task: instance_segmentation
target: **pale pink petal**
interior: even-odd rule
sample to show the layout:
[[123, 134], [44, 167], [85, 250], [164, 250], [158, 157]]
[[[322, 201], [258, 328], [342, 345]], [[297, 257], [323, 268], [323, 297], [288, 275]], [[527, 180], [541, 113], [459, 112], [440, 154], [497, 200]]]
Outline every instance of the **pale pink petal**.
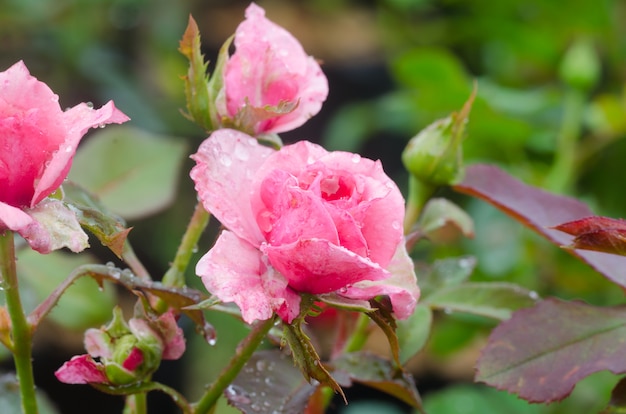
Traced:
[[382, 280], [391, 277], [388, 272], [375, 263], [352, 252], [342, 247], [320, 239], [300, 240], [291, 244], [278, 246], [262, 245], [261, 249], [267, 255], [272, 266], [286, 277], [289, 281], [289, 285], [296, 291], [314, 294], [321, 294], [343, 289], [355, 283], [365, 280]]
[[258, 144], [257, 140], [241, 132], [228, 129], [222, 129], [216, 131], [202, 143], [197, 153], [190, 157], [196, 161], [196, 165], [191, 171], [190, 175], [194, 182], [197, 193], [205, 208], [215, 216], [221, 223], [240, 237], [257, 246], [261, 243], [262, 237], [251, 208], [250, 200], [253, 181], [256, 177], [258, 168], [274, 150]]
[[33, 249], [43, 253], [47, 253], [65, 247], [69, 248], [72, 252], [79, 252], [90, 246], [88, 245], [88, 237], [81, 227], [74, 212], [67, 207], [59, 200], [48, 199], [43, 201], [33, 208], [25, 210], [38, 223], [37, 227], [30, 226], [27, 231], [20, 233], [29, 243]]
[[390, 298], [395, 316], [399, 319], [406, 319], [413, 313], [417, 300], [419, 299], [420, 291], [417, 285], [417, 279], [414, 270], [414, 265], [406, 250], [404, 243], [402, 243], [397, 248], [396, 253], [387, 269], [391, 273], [391, 277], [382, 281], [364, 281], [357, 283], [350, 287], [345, 291], [339, 293], [343, 296], [354, 299], [362, 299], [366, 300], [381, 295], [386, 295]]
[[85, 348], [89, 355], [93, 357], [102, 357], [110, 359], [113, 357], [114, 348], [109, 335], [100, 329], [91, 328], [85, 332], [84, 341]]
[[115, 107], [111, 100], [101, 108], [96, 110], [83, 103], [63, 112], [58, 122], [65, 126], [65, 134], [63, 142], [52, 155], [40, 179], [36, 185], [31, 207], [38, 203], [45, 197], [59, 187], [68, 174], [71, 162], [78, 146], [79, 142], [87, 131], [91, 128], [112, 123], [120, 124], [130, 119]]
[[263, 121], [256, 127], [256, 133], [269, 132], [278, 133], [293, 129], [301, 125], [318, 112], [328, 93], [328, 83], [317, 62], [306, 54], [299, 42], [286, 30], [265, 18], [264, 10], [252, 2], [246, 11], [246, 20], [240, 24], [235, 33], [235, 52], [226, 65], [225, 76], [225, 91], [227, 108], [230, 116], [235, 116], [242, 107], [248, 104], [256, 107], [275, 106], [282, 102], [298, 103], [295, 111]]
[[81, 355], [77, 356], [73, 356], [71, 360], [64, 363], [55, 373], [55, 375], [59, 381], [69, 384], [105, 383], [109, 382], [105, 374], [103, 365], [94, 361], [89, 355]]
[[223, 301], [236, 303], [241, 310], [244, 321], [251, 323], [255, 320], [266, 320], [272, 317], [274, 311], [281, 310], [283, 315], [290, 315], [299, 313], [291, 309], [299, 309], [299, 298], [289, 291], [286, 280], [282, 276], [275, 272], [264, 263], [259, 250], [229, 231], [223, 231], [212, 249], [200, 259], [196, 267], [196, 272], [201, 278], [208, 291]]

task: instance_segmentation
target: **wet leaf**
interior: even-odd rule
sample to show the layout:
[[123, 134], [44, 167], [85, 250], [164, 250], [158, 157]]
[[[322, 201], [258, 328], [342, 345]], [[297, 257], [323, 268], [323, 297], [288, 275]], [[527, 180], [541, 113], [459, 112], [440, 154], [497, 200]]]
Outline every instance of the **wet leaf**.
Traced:
[[472, 274], [477, 263], [476, 259], [472, 256], [462, 256], [458, 257], [435, 260], [430, 266], [419, 264], [418, 262], [416, 271], [419, 275], [419, 282], [422, 301], [433, 292], [445, 287], [457, 285], [467, 280]]
[[[540, 189], [525, 184], [495, 166], [483, 165], [474, 165], [467, 168], [464, 180], [459, 184], [454, 186], [455, 190], [484, 200], [498, 208], [528, 227], [536, 231], [558, 246], [566, 246], [572, 244], [572, 237], [553, 228], [562, 223], [579, 219], [593, 215], [589, 208], [578, 200], [568, 197], [552, 194]], [[591, 266], [610, 280], [626, 288], [626, 257], [617, 256], [599, 252], [580, 250], [569, 250], [576, 256]]]
[[625, 346], [626, 338], [626, 307], [597, 307], [578, 302], [567, 302], [556, 299], [547, 299], [530, 308], [519, 310], [508, 320], [502, 323], [492, 331], [487, 345], [478, 361], [476, 379], [494, 387], [512, 392], [531, 402], [549, 402], [561, 400], [570, 394], [575, 384], [587, 376], [598, 371], [607, 370], [617, 374], [626, 372]]
[[421, 302], [435, 308], [451, 312], [463, 312], [503, 320], [510, 318], [512, 312], [522, 308], [533, 306], [538, 299], [538, 295], [534, 292], [521, 287], [515, 284], [502, 282], [469, 282], [461, 284], [445, 287], [433, 293]]
[[418, 353], [423, 348], [427, 341], [429, 336], [432, 323], [432, 310], [427, 306], [422, 304], [418, 304], [413, 313], [408, 319], [397, 321], [397, 335], [400, 352], [399, 356], [400, 362], [403, 365], [412, 357]]
[[295, 367], [291, 358], [277, 349], [259, 351], [253, 354], [240, 373], [225, 391], [225, 395], [231, 405], [245, 413], [256, 414], [301, 413], [305, 411], [310, 399], [317, 387], [308, 383], [297, 368]]
[[337, 359], [333, 360], [333, 366], [340, 376], [339, 371], [343, 372], [342, 376], [348, 377], [351, 381], [371, 387], [386, 393], [420, 410], [422, 406], [421, 398], [419, 395], [412, 376], [402, 370], [397, 368], [392, 362], [379, 356], [364, 352], [358, 352], [345, 354]]
[[[3, 414], [22, 414], [21, 400], [18, 382], [13, 374], [7, 374], [0, 376], [0, 406]], [[40, 414], [56, 414], [58, 412], [41, 390], [36, 390], [36, 396], [38, 408]]]
[[426, 204], [418, 222], [418, 231], [435, 243], [450, 243], [462, 236], [473, 238], [474, 234], [474, 226], [471, 217], [463, 210], [455, 204], [446, 199], [438, 198], [429, 200]]
[[106, 208], [127, 219], [139, 218], [157, 212], [174, 200], [180, 168], [186, 154], [186, 145], [183, 140], [149, 133], [132, 127], [122, 126], [116, 128], [98, 131], [77, 151], [69, 178], [95, 195]]

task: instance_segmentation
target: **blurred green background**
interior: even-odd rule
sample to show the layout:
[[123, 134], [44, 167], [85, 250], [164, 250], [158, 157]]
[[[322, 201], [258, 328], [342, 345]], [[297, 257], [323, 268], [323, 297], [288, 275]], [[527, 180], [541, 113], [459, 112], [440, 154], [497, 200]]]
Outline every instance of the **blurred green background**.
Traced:
[[[600, 215], [623, 216], [626, 195], [623, 191], [626, 149], [626, 3], [619, 0], [313, 0], [307, 1], [259, 0], [269, 18], [291, 31], [311, 54], [321, 61], [330, 83], [330, 95], [321, 113], [298, 130], [282, 135], [285, 142], [304, 139], [320, 142], [329, 149], [354, 151], [383, 161], [386, 170], [404, 190], [407, 178], [399, 157], [408, 140], [427, 124], [460, 108], [477, 82], [479, 92], [470, 119], [465, 147], [466, 162], [494, 162], [526, 182], [583, 199]], [[248, 2], [207, 0], [3, 0], [0, 4], [0, 70], [23, 59], [33, 75], [48, 84], [59, 96], [63, 107], [87, 101], [99, 106], [111, 99], [132, 119], [131, 125], [151, 134], [165, 135], [186, 142], [190, 155], [206, 134], [179, 114], [185, 103], [181, 77], [186, 71], [186, 61], [176, 50], [190, 13], [200, 25], [206, 58], [212, 60], [223, 41], [234, 32]], [[623, 292], [582, 264], [483, 203], [442, 191], [439, 195], [450, 197], [464, 206], [476, 222], [476, 239], [435, 246], [419, 243], [414, 254], [418, 260], [426, 261], [471, 253], [479, 259], [473, 280], [514, 281], [541, 294], [605, 305], [623, 303]], [[564, 402], [546, 407], [527, 404], [512, 397], [471, 383], [474, 361], [494, 322], [463, 315], [437, 315], [428, 348], [411, 364], [430, 413], [503, 413], [549, 413], [591, 413], [603, 408], [616, 377], [602, 373], [589, 378]], [[187, 173], [192, 165], [188, 159], [181, 168], [175, 202], [149, 217], [130, 217], [131, 239], [140, 257], [156, 277], [166, 272], [196, 201]], [[53, 324], [36, 337], [37, 382], [64, 412], [119, 412], [121, 400], [113, 398], [113, 405], [88, 388], [58, 384], [51, 373], [66, 359], [81, 351], [81, 334]], [[159, 379], [182, 387], [193, 399], [230, 354], [244, 332], [232, 318], [210, 315], [218, 330], [218, 345], [211, 348], [189, 330], [189, 350], [181, 363], [165, 364]], [[572, 45], [584, 45], [595, 60], [575, 60], [563, 74], [564, 57]], [[198, 251], [207, 251], [218, 227], [214, 221]], [[176, 412], [165, 400], [155, 400], [151, 412]], [[591, 67], [591, 77], [581, 85], [571, 80]], [[99, 261], [115, 260], [105, 250], [94, 247]], [[59, 328], [68, 335], [60, 346], [55, 340]], [[568, 144], [559, 139], [565, 132], [575, 137]], [[198, 286], [197, 278], [189, 271], [189, 284]], [[554, 167], [563, 161], [568, 168]]]

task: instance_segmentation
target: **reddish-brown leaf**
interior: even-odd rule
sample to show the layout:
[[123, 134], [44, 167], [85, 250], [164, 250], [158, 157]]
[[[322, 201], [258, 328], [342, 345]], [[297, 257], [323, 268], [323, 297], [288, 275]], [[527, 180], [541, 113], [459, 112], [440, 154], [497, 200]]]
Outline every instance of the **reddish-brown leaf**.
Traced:
[[556, 299], [549, 299], [541, 302], [535, 307], [520, 310], [493, 330], [477, 364], [476, 380], [484, 382], [494, 387], [512, 392], [531, 402], [550, 402], [560, 400], [569, 395], [577, 382], [596, 371], [609, 370], [617, 375], [626, 371], [626, 307], [596, 307], [580, 302], [568, 302]]
[[[495, 166], [478, 164], [468, 167], [463, 181], [459, 184], [454, 186], [454, 190], [485, 200], [522, 223], [536, 231], [558, 246], [567, 246], [572, 244], [573, 237], [553, 228], [559, 224], [584, 218], [594, 215], [584, 203], [572, 198], [553, 194], [525, 184]], [[626, 288], [626, 257], [612, 255], [600, 252], [585, 250], [570, 250], [573, 254], [581, 259], [612, 281]]]

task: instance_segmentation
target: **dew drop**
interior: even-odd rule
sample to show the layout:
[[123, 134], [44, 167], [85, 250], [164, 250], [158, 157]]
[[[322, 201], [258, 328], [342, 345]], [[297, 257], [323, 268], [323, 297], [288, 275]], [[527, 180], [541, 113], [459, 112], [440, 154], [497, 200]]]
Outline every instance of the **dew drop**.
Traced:
[[393, 229], [397, 230], [401, 228], [401, 226], [399, 222], [397, 221], [393, 221], [391, 225]]
[[258, 405], [260, 404], [254, 403], [250, 405], [250, 408], [254, 411], [258, 412], [261, 411], [261, 406]]
[[353, 154], [351, 158], [351, 161], [356, 164], [357, 162], [358, 164], [361, 160], [361, 156], [358, 154]]
[[256, 363], [256, 367], [258, 371], [264, 371], [267, 367], [267, 362], [262, 360], [258, 360]]
[[273, 386], [273, 381], [270, 377], [266, 377], [264, 380], [265, 384], [268, 386]]
[[217, 339], [215, 338], [209, 338], [211, 339], [207, 339], [209, 340], [207, 341], [210, 346], [215, 346], [217, 342]]
[[231, 165], [232, 164], [232, 160], [230, 156], [224, 153], [219, 155], [219, 160], [222, 165], [227, 167]]
[[448, 315], [453, 313], [452, 309], [448, 308], [444, 308], [443, 310], [444, 314], [447, 314]]
[[531, 299], [536, 300], [540, 299], [539, 298], [539, 294], [535, 291], [531, 291], [528, 295]]
[[243, 144], [238, 142], [235, 146], [234, 153], [235, 157], [241, 161], [245, 161], [249, 159], [250, 155], [247, 149]]
[[89, 109], [93, 109], [94, 108], [94, 104], [91, 102], [87, 102], [85, 103], [86, 105]]

